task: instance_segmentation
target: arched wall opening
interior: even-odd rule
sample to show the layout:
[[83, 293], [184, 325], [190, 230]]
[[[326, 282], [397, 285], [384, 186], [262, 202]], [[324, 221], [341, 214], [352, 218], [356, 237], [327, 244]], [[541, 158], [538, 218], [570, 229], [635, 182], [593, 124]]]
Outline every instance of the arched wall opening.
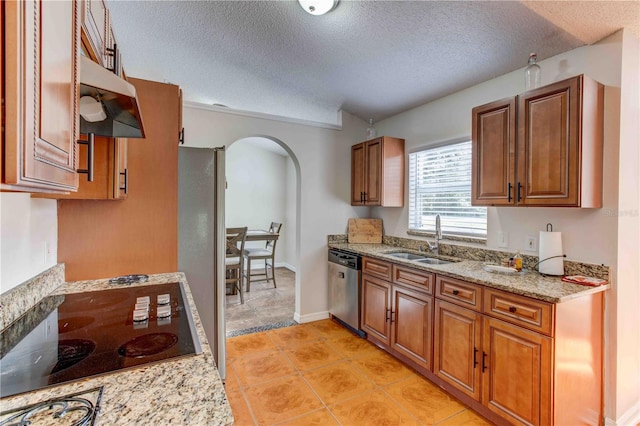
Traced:
[[[262, 135], [252, 135], [232, 141], [226, 148], [227, 153], [226, 170], [228, 185], [226, 193], [226, 226], [247, 226], [251, 229], [267, 229], [271, 221], [284, 223], [276, 249], [275, 263], [277, 267], [284, 267], [295, 272], [295, 314], [291, 317], [299, 318], [300, 306], [300, 283], [299, 262], [300, 256], [301, 170], [299, 161], [292, 149], [283, 141], [274, 137]], [[280, 183], [285, 187], [273, 189], [269, 187]]]

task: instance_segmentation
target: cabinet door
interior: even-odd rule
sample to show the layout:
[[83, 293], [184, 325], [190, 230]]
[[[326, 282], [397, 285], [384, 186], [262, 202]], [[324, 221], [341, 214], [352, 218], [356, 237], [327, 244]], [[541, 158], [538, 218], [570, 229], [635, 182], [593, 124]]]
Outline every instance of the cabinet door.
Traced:
[[422, 293], [394, 285], [392, 292], [393, 299], [391, 316], [392, 328], [392, 334], [391, 347], [427, 369], [431, 370], [433, 297]]
[[521, 196], [516, 202], [526, 205], [575, 206], [579, 205], [578, 187], [580, 183], [579, 159], [581, 76], [531, 91], [519, 96], [518, 115], [519, 134], [518, 139], [518, 181], [516, 191]]
[[365, 143], [362, 143], [352, 146], [351, 151], [351, 205], [364, 205], [364, 196], [365, 186], [364, 182], [365, 178]]
[[390, 324], [391, 314], [390, 299], [391, 284], [379, 279], [364, 275], [362, 276], [362, 322], [362, 329], [367, 332], [369, 336], [388, 346], [390, 345]]
[[531, 425], [550, 424], [551, 376], [551, 339], [541, 335], [489, 317], [484, 317], [484, 327], [483, 346], [488, 356], [487, 367], [483, 379], [483, 403], [491, 410], [515, 424]]
[[481, 359], [482, 355], [481, 348], [481, 315], [468, 309], [460, 307], [444, 301], [436, 300], [434, 351], [434, 372], [437, 376], [451, 384], [479, 402], [481, 397]]
[[[94, 146], [94, 160], [93, 164], [94, 174], [94, 180], [89, 182], [86, 174], [80, 174], [78, 190], [72, 193], [38, 194], [32, 195], [37, 198], [71, 199], [86, 200], [120, 200], [126, 198], [128, 191], [127, 148], [127, 139], [119, 139], [96, 136]], [[78, 149], [79, 157], [79, 170], [88, 170], [87, 145], [79, 145]], [[86, 140], [86, 135], [80, 135], [80, 140]]]
[[113, 157], [110, 163], [110, 174], [112, 183], [110, 192], [113, 199], [126, 199], [127, 197], [129, 184], [129, 175], [127, 159], [128, 140], [124, 138], [116, 138], [113, 142]]
[[381, 205], [381, 192], [382, 190], [381, 183], [384, 179], [383, 174], [383, 163], [382, 159], [383, 153], [383, 138], [379, 138], [374, 140], [366, 142], [366, 160], [365, 171], [366, 175], [365, 180], [365, 189], [364, 187], [366, 205]]
[[109, 35], [108, 32], [109, 25], [108, 20], [109, 19], [108, 12], [103, 0], [84, 0], [82, 7], [82, 24], [83, 32], [92, 50], [95, 54], [96, 61], [105, 67], [109, 66], [108, 61], [109, 57], [106, 50]]
[[4, 12], [4, 102], [4, 159], [3, 188], [12, 190], [47, 191], [75, 191], [78, 187], [76, 142], [78, 127], [78, 111], [79, 77], [78, 62], [79, 40], [79, 11], [77, 2], [30, 1], [12, 2], [3, 2]]
[[514, 204], [516, 127], [516, 99], [512, 97], [477, 107], [472, 109], [472, 205], [509, 205]]

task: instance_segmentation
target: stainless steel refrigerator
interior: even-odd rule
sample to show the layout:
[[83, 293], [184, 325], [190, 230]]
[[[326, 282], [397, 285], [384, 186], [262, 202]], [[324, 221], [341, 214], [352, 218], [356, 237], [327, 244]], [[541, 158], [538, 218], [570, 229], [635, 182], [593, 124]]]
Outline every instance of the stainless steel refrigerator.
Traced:
[[196, 305], [219, 371], [222, 378], [226, 377], [225, 354], [225, 242], [225, 157], [225, 148], [201, 148], [179, 147], [178, 166], [178, 269], [186, 274]]

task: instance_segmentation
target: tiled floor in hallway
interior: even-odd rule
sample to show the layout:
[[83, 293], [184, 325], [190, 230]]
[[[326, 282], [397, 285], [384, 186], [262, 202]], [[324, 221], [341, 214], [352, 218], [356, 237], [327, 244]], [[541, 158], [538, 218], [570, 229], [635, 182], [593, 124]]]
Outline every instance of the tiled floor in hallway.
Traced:
[[245, 303], [241, 305], [239, 295], [227, 295], [225, 311], [227, 336], [234, 335], [242, 331], [287, 322], [293, 323], [295, 303], [295, 273], [285, 268], [276, 268], [276, 276], [277, 288], [274, 288], [273, 282], [252, 282], [250, 292], [245, 292]]
[[484, 419], [436, 386], [367, 341], [356, 336], [330, 320], [315, 322], [235, 337], [227, 338], [227, 369], [226, 390], [237, 425], [340, 425], [347, 426], [410, 425], [489, 425]]

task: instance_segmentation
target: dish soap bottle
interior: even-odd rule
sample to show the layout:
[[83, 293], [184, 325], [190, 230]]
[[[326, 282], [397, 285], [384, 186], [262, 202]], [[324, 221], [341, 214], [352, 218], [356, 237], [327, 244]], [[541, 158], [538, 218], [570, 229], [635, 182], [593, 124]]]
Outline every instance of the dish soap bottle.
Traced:
[[528, 60], [528, 65], [525, 69], [525, 90], [529, 90], [534, 89], [541, 86], [541, 69], [539, 65], [537, 65], [537, 53], [531, 53]]
[[522, 270], [523, 260], [520, 254], [519, 250], [516, 250], [515, 254], [513, 258], [514, 263], [513, 267], [519, 272]]
[[373, 119], [369, 119], [369, 125], [367, 129], [366, 128], [367, 135], [367, 139], [371, 139], [375, 138], [377, 133], [373, 123]]

